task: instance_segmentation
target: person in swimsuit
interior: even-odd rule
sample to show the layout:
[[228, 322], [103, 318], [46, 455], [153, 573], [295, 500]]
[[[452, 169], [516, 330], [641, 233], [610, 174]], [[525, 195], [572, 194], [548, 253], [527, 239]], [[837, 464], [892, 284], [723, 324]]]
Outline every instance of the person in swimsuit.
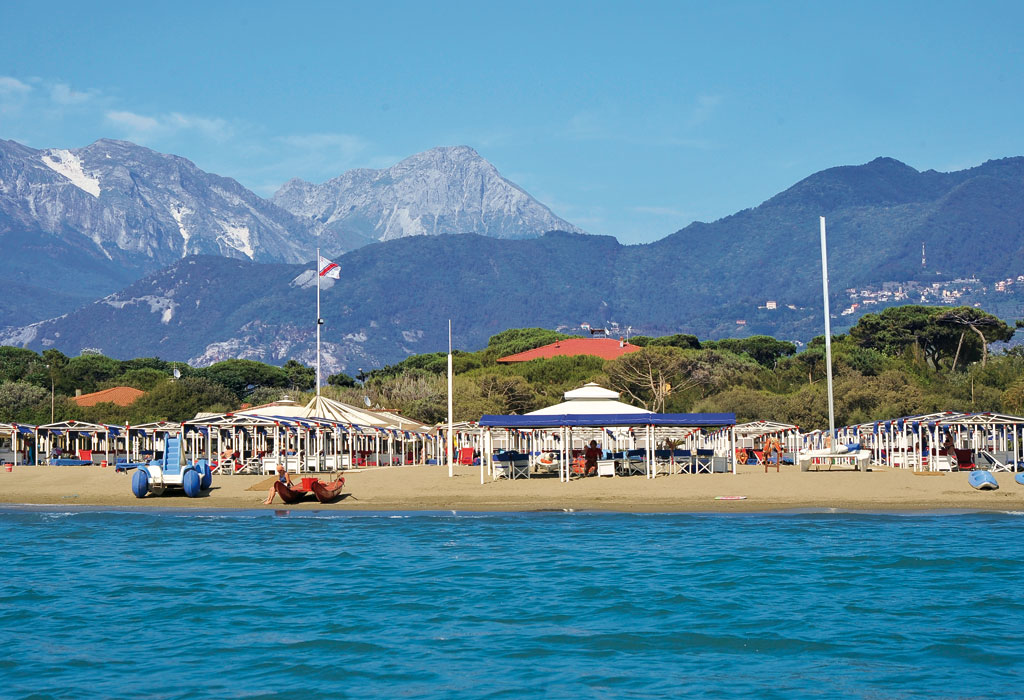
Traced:
[[[277, 481], [291, 487], [293, 484], [283, 465], [279, 464], [276, 467]], [[272, 504], [276, 495], [275, 485], [271, 485], [268, 492], [268, 498], [262, 503], [268, 505]]]

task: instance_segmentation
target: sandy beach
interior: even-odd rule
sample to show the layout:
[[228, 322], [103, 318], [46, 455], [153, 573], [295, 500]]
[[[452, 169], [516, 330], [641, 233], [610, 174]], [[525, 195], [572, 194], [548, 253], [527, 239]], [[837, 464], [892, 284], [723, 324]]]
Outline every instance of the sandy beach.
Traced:
[[[966, 473], [918, 473], [879, 466], [868, 472], [800, 472], [796, 466], [766, 473], [759, 467], [742, 467], [738, 474], [662, 476], [651, 481], [641, 476], [581, 479], [566, 484], [553, 477], [491, 481], [480, 485], [479, 468], [459, 467], [454, 478], [447, 478], [447, 467], [417, 466], [371, 469], [346, 473], [345, 497], [327, 506], [314, 501], [290, 506], [262, 504], [273, 476], [215, 476], [210, 492], [193, 500], [178, 492], [136, 500], [130, 489], [130, 476], [99, 467], [47, 467], [16, 466], [12, 472], [0, 471], [0, 503], [63, 506], [108, 506], [146, 508], [304, 509], [432, 511], [449, 510], [485, 511], [588, 510], [635, 512], [748, 512], [805, 509], [829, 509], [881, 511], [911, 511], [957, 509], [975, 510], [1024, 511], [1024, 486], [1016, 484], [1012, 474], [995, 474], [1001, 489], [982, 493], [969, 487]], [[715, 500], [720, 496], [746, 496], [745, 500]]]

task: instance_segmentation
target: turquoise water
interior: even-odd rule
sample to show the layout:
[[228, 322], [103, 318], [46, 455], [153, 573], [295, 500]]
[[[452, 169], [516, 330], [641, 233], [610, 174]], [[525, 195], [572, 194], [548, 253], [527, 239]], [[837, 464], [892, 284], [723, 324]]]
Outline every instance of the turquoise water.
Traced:
[[57, 511], [0, 509], [0, 650], [0, 697], [308, 698], [421, 697], [454, 698], [638, 698], [672, 696], [704, 698], [1024, 698], [1024, 517], [1011, 514], [914, 515], [795, 514], [783, 515], [642, 515], [582, 513], [490, 514], [387, 514]]

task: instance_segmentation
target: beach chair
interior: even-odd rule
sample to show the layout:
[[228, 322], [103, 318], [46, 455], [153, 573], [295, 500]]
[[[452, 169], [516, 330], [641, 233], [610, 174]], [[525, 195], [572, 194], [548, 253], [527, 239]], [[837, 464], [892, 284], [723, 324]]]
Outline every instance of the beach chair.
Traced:
[[696, 457], [694, 461], [694, 473], [713, 473], [713, 463], [714, 451], [706, 449], [698, 449], [696, 452]]
[[654, 464], [655, 474], [673, 474], [674, 463], [671, 450], [655, 450], [653, 454], [654, 456]]
[[459, 448], [456, 458], [456, 463], [460, 465], [472, 466], [474, 462], [474, 449], [470, 447], [471, 448]]
[[1012, 453], [1007, 451], [998, 451], [978, 450], [975, 456], [975, 460], [978, 464], [991, 471], [1013, 471], [1012, 462]]
[[967, 471], [976, 469], [977, 467], [973, 460], [973, 454], [972, 450], [966, 449], [954, 449], [956, 461], [956, 465], [955, 469], [959, 471]]
[[492, 459], [492, 479], [495, 480], [502, 478], [511, 478], [511, 454], [507, 452], [494, 455]]
[[646, 450], [642, 448], [630, 450], [625, 453], [625, 457], [623, 461], [623, 469], [626, 474], [631, 475], [637, 475], [642, 474], [646, 475], [646, 466], [645, 462], [646, 454]]

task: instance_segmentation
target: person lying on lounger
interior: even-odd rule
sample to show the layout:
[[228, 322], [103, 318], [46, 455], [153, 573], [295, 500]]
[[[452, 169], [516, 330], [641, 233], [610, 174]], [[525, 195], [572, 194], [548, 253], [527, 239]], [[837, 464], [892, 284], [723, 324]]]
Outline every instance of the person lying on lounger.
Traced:
[[[276, 467], [277, 481], [291, 487], [293, 484], [283, 465], [279, 464]], [[272, 504], [276, 495], [275, 485], [271, 485], [268, 492], [268, 497], [263, 503], [267, 505]]]

